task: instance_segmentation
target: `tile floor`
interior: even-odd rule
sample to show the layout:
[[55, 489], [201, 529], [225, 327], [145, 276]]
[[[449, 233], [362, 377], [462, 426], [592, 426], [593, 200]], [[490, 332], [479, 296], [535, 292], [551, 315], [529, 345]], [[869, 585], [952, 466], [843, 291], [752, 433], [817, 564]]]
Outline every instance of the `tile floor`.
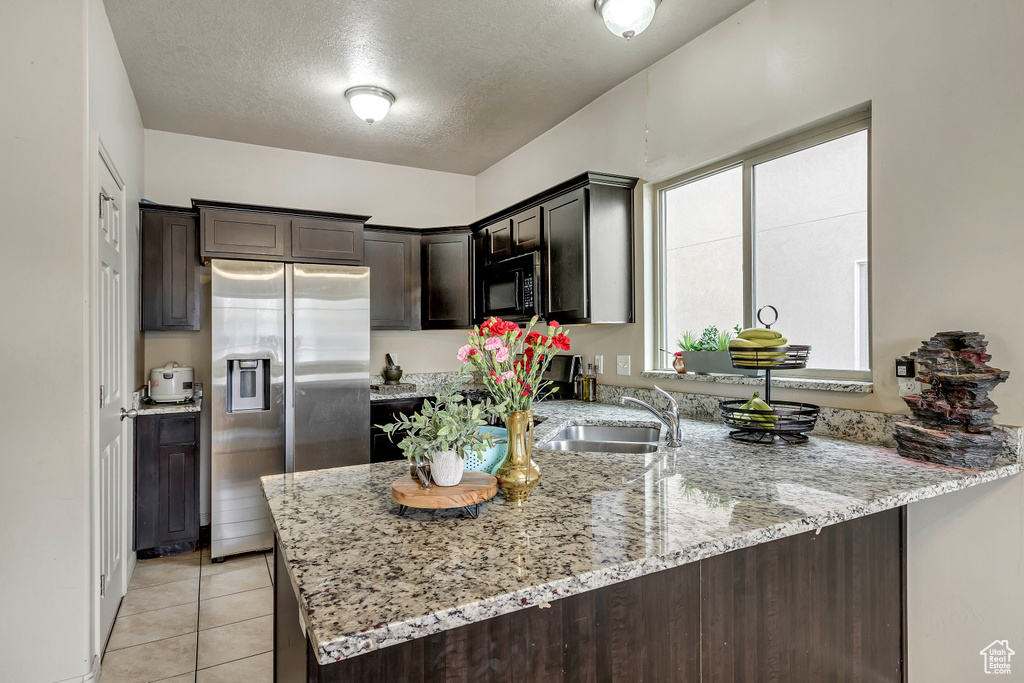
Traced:
[[273, 626], [272, 553], [256, 553], [230, 558], [223, 563], [212, 563], [208, 548], [190, 554], [138, 561], [115, 623], [102, 662], [100, 683], [223, 683], [227, 682], [268, 683], [272, 681], [272, 630]]

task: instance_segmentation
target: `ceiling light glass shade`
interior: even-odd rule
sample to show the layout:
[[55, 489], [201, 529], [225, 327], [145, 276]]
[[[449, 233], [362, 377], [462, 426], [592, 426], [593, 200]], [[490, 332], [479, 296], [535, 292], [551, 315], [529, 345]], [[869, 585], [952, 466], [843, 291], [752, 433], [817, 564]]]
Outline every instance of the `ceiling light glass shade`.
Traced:
[[395, 99], [394, 95], [386, 90], [373, 86], [358, 86], [347, 89], [345, 96], [356, 115], [370, 124], [381, 121], [387, 114]]
[[629, 39], [645, 30], [653, 19], [659, 0], [595, 0], [595, 7], [603, 19], [608, 29], [614, 34]]

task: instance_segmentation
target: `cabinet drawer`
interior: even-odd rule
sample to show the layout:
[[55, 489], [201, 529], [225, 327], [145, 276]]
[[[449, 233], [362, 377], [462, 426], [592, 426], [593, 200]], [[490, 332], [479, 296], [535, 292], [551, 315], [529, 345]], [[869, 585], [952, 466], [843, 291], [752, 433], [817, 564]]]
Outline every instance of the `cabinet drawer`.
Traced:
[[384, 424], [389, 424], [396, 421], [396, 416], [400, 414], [411, 415], [422, 409], [425, 398], [413, 398], [411, 399], [401, 399], [390, 401], [376, 402], [371, 404], [371, 425]]
[[291, 218], [291, 257], [296, 260], [361, 263], [363, 258], [363, 224], [355, 221], [349, 221], [311, 218]]
[[287, 253], [287, 230], [289, 218], [285, 216], [252, 213], [241, 211], [201, 209], [202, 256], [221, 256], [244, 255], [269, 260], [283, 260]]
[[195, 444], [195, 417], [190, 414], [182, 416], [161, 416], [159, 425], [158, 440], [159, 445]]

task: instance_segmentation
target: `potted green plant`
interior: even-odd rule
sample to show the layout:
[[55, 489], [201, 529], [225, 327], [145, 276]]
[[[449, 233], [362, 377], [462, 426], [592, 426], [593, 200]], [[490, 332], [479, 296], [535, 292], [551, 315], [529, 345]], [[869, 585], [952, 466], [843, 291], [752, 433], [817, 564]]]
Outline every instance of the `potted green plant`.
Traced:
[[465, 453], [472, 452], [478, 455], [495, 445], [491, 432], [482, 430], [488, 423], [487, 418], [495, 412], [490, 400], [472, 406], [457, 389], [470, 378], [468, 372], [460, 371], [458, 375], [445, 385], [433, 401], [426, 400], [420, 411], [410, 416], [401, 414], [396, 422], [378, 426], [392, 438], [396, 432], [403, 431], [407, 434], [398, 445], [412, 466], [423, 488], [429, 488], [431, 479], [439, 486], [455, 486], [461, 481], [465, 465]]
[[677, 341], [686, 369], [690, 372], [703, 375], [712, 374], [728, 374], [754, 377], [763, 374], [760, 370], [734, 368], [729, 353], [729, 343], [741, 329], [739, 325], [734, 326], [734, 331], [727, 330], [719, 331], [716, 325], [705, 327], [699, 336], [689, 331], [683, 333]]

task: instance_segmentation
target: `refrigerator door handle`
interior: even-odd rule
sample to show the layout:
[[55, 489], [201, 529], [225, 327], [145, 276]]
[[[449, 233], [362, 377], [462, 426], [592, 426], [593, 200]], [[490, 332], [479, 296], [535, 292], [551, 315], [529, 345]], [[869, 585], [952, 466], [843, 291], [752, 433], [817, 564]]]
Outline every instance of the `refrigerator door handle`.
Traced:
[[294, 313], [294, 268], [293, 264], [287, 264], [285, 268], [285, 365], [284, 373], [285, 377], [285, 456], [284, 471], [292, 474], [295, 470], [295, 412], [294, 351], [295, 339], [294, 330], [295, 326]]

